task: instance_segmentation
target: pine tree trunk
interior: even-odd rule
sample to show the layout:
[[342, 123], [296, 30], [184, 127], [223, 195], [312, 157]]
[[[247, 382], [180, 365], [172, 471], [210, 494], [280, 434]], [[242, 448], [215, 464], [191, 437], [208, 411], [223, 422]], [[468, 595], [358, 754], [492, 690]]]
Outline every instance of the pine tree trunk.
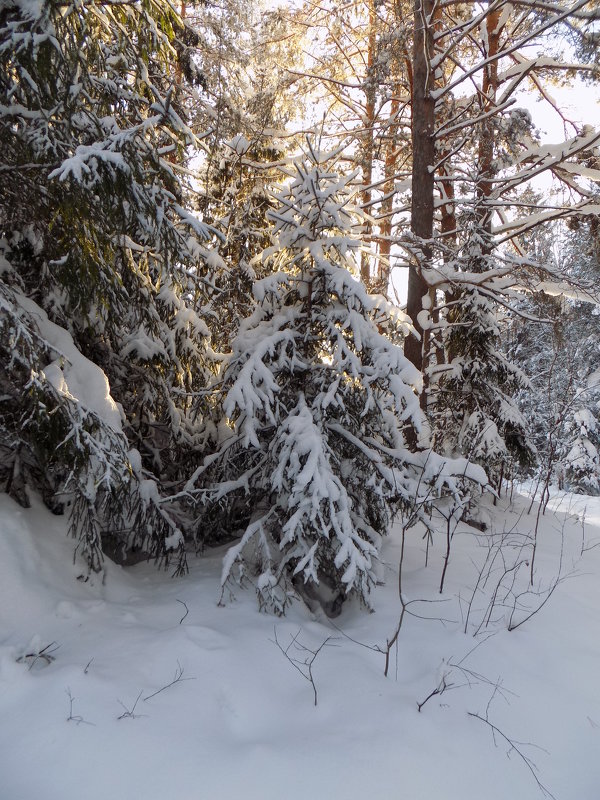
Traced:
[[488, 203], [494, 188], [494, 117], [493, 113], [496, 103], [498, 84], [498, 62], [496, 58], [498, 54], [500, 34], [499, 24], [501, 11], [497, 9], [488, 13], [485, 22], [486, 34], [484, 44], [485, 57], [494, 59], [484, 67], [482, 81], [482, 113], [491, 115], [481, 121], [481, 125], [478, 152], [477, 209], [478, 222], [485, 233], [484, 255], [489, 255], [492, 249], [491, 244], [491, 232], [493, 211]]
[[386, 135], [387, 139], [385, 156], [384, 173], [385, 180], [383, 186], [384, 195], [381, 204], [379, 231], [379, 240], [377, 270], [377, 289], [382, 295], [387, 296], [390, 274], [390, 261], [394, 195], [394, 181], [399, 150], [398, 145], [398, 116], [400, 108], [399, 98], [400, 86], [395, 86], [394, 91], [394, 96], [391, 103], [390, 118]]
[[413, 76], [412, 89], [412, 186], [411, 231], [415, 240], [415, 252], [409, 271], [407, 309], [418, 337], [408, 336], [405, 342], [405, 356], [421, 371], [423, 367], [423, 329], [417, 316], [423, 307], [423, 298], [430, 292], [422, 270], [430, 266], [432, 257], [431, 241], [433, 233], [434, 205], [434, 186], [435, 140], [434, 135], [435, 101], [432, 96], [433, 76], [429, 65], [433, 51], [433, 35], [432, 16], [434, 8], [434, 0], [415, 0], [414, 12]]
[[[374, 136], [376, 89], [377, 87], [374, 73], [376, 50], [376, 29], [375, 0], [369, 0], [369, 27], [367, 61], [365, 88], [366, 95], [362, 161], [362, 178], [364, 188], [362, 192], [361, 201], [369, 216], [371, 212], [370, 205], [372, 197], [372, 191], [374, 151]], [[372, 282], [371, 270], [372, 264], [372, 258], [370, 253], [364, 252], [361, 257], [361, 279], [370, 291]], [[370, 221], [366, 219], [365, 230], [365, 241], [369, 243], [372, 233], [372, 226]]]

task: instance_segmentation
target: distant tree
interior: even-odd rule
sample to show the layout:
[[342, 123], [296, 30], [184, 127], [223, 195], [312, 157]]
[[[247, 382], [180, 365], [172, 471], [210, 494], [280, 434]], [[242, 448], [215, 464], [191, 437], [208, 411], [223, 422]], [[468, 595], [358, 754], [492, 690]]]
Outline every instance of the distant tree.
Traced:
[[492, 485], [500, 491], [502, 479], [514, 475], [518, 469], [534, 465], [535, 449], [529, 430], [529, 425], [518, 407], [515, 396], [530, 384], [524, 371], [513, 364], [502, 351], [500, 326], [494, 302], [474, 288], [461, 291], [460, 301], [449, 315], [449, 330], [446, 341], [447, 363], [441, 370], [438, 378], [432, 385], [432, 408], [435, 446], [442, 452], [451, 455], [465, 455], [485, 467]]
[[259, 256], [270, 243], [272, 225], [267, 214], [274, 206], [272, 190], [281, 180], [281, 170], [276, 166], [285, 155], [279, 145], [258, 134], [252, 141], [239, 133], [218, 147], [214, 165], [207, 172], [202, 194], [198, 201], [204, 219], [222, 232], [223, 239], [217, 256], [216, 250], [208, 265], [205, 308], [211, 331], [213, 347], [221, 353], [229, 352], [242, 318], [250, 314], [255, 303], [252, 293], [252, 282], [269, 269], [261, 264]]
[[[600, 226], [596, 215], [587, 215], [570, 220], [565, 240], [564, 257], [568, 269], [579, 281], [591, 281], [594, 288], [588, 295], [582, 291], [581, 297], [588, 301], [572, 301], [567, 304], [564, 316], [563, 329], [568, 340], [564, 360], [566, 373], [572, 376], [570, 399], [565, 416], [565, 432], [561, 456], [567, 486], [577, 492], [594, 495], [600, 494], [600, 319], [598, 305], [598, 285], [600, 281]], [[597, 166], [598, 156], [592, 152], [592, 166]]]
[[[411, 235], [404, 244], [409, 256], [408, 312], [418, 336], [406, 339], [405, 353], [424, 374], [422, 404], [431, 416], [437, 439], [449, 452], [469, 453], [485, 464], [495, 485], [509, 463], [531, 464], [534, 452], [525, 421], [514, 398], [526, 378], [508, 359], [500, 344], [499, 323], [507, 309], [516, 308], [519, 289], [542, 287], [544, 279], [559, 282], [551, 261], [537, 259], [526, 245], [532, 231], [592, 204], [587, 178], [596, 174], [581, 160], [595, 147], [600, 135], [586, 126], [572, 126], [572, 135], [561, 147], [541, 146], [528, 111], [513, 107], [519, 91], [527, 84], [546, 101], [545, 80], [591, 69], [585, 64], [565, 60], [559, 51], [547, 57], [529, 57], [526, 48], [541, 41], [558, 45], [559, 32], [589, 24], [591, 3], [577, 2], [560, 7], [502, 2], [473, 6], [457, 3], [450, 8], [425, 0], [415, 5], [414, 26], [412, 118], [412, 196]], [[543, 172], [555, 177], [558, 185], [571, 191], [571, 199], [561, 198], [556, 204], [533, 191], [532, 181]]]
[[387, 296], [390, 282], [392, 237], [396, 238], [399, 216], [402, 211], [405, 225], [410, 175], [410, 104], [412, 72], [411, 56], [412, 40], [412, 4], [403, 0], [355, 0], [343, 3], [326, 0], [317, 4], [309, 1], [299, 7], [292, 19], [301, 32], [309, 31], [309, 43], [304, 48], [302, 62], [292, 68], [300, 83], [316, 99], [315, 108], [321, 114], [327, 108], [327, 133], [345, 143], [347, 156], [359, 170], [361, 182], [360, 204], [365, 212], [363, 240], [364, 246], [361, 255], [361, 279], [369, 290]]
[[[600, 361], [598, 299], [599, 257], [596, 215], [572, 217], [567, 224], [556, 224], [549, 234], [533, 233], [528, 244], [531, 250], [547, 261], [556, 261], [558, 271], [568, 276], [569, 286], [564, 283], [547, 287], [556, 294], [535, 293], [520, 301], [519, 310], [527, 319], [515, 317], [511, 323], [510, 354], [531, 377], [528, 386], [519, 390], [519, 403], [524, 414], [530, 421], [541, 470], [549, 479], [555, 479], [560, 486], [578, 492], [597, 494], [600, 490], [600, 467], [598, 425], [600, 418]], [[531, 322], [537, 318], [543, 323]]]

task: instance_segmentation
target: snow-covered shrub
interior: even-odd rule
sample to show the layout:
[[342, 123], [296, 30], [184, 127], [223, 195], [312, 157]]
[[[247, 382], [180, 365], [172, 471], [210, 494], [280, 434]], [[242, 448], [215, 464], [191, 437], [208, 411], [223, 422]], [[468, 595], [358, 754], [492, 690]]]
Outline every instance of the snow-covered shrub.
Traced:
[[253, 578], [261, 606], [282, 614], [289, 597], [291, 582], [300, 594], [315, 593], [329, 613], [336, 613], [345, 597], [356, 594], [365, 604], [377, 576], [376, 567], [381, 540], [395, 514], [415, 505], [423, 496], [457, 483], [448, 473], [470, 471], [465, 462], [450, 469], [445, 461], [427, 450], [412, 454], [405, 445], [409, 431], [416, 439], [424, 427], [416, 389], [421, 376], [403, 354], [402, 338], [407, 328], [406, 318], [382, 298], [370, 296], [359, 281], [356, 257], [361, 247], [356, 226], [361, 218], [351, 204], [351, 177], [341, 177], [330, 169], [328, 157], [309, 148], [309, 154], [295, 164], [295, 175], [279, 199], [279, 209], [271, 214], [275, 225], [274, 245], [263, 256], [274, 266], [274, 273], [255, 283], [256, 309], [242, 324], [223, 376], [224, 409], [219, 450], [198, 469], [187, 487], [205, 506], [200, 523], [209, 535], [215, 507], [241, 529], [241, 537], [225, 557], [222, 579], [224, 589], [232, 579]]
[[0, 283], [0, 360], [5, 367], [0, 376], [0, 489], [6, 491], [23, 505], [29, 505], [28, 488], [40, 491], [49, 506], [58, 512], [67, 506], [73, 535], [79, 539], [79, 546], [90, 570], [101, 571], [105, 544], [126, 551], [134, 548], [153, 556], [166, 559], [170, 550], [180, 554], [180, 569], [185, 567], [182, 536], [175, 523], [162, 507], [154, 482], [143, 476], [139, 454], [130, 448], [121, 426], [121, 414], [112, 397], [105, 374], [77, 350], [70, 335], [63, 329], [49, 321], [44, 311], [24, 295]]
[[198, 440], [190, 394], [203, 388], [215, 367], [209, 345], [209, 330], [201, 313], [210, 229], [186, 210], [187, 178], [179, 163], [185, 148], [197, 141], [182, 116], [185, 105], [175, 71], [187, 31], [170, 4], [162, 0], [140, 4], [89, 2], [66, 5], [49, 0], [34, 3], [7, 0], [0, 15], [0, 240], [13, 269], [0, 278], [38, 303], [53, 321], [70, 331], [80, 351], [103, 369], [125, 414], [124, 432], [142, 455], [144, 467], [162, 479], [177, 479]]
[[580, 408], [573, 415], [567, 424], [566, 429], [567, 441], [570, 446], [562, 461], [566, 483], [570, 489], [579, 493], [590, 495], [600, 495], [600, 428], [597, 417], [587, 408]]

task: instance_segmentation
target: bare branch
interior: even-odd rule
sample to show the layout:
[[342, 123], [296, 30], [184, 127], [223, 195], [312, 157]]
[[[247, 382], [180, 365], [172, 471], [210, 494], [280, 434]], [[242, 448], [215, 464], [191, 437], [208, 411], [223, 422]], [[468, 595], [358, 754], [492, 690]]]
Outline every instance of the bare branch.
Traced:
[[143, 698], [144, 703], [174, 685], [186, 681], [195, 680], [194, 676], [183, 678], [184, 670], [178, 660], [174, 676], [172, 680], [153, 693]]
[[[285, 648], [282, 646], [277, 637], [276, 627], [274, 625], [274, 640], [271, 640], [278, 648], [289, 662], [300, 675], [311, 684], [314, 698], [314, 705], [316, 708], [318, 701], [318, 695], [313, 673], [313, 665], [318, 655], [325, 646], [330, 646], [333, 637], [326, 637], [324, 641], [314, 650], [308, 647], [298, 640], [301, 633], [301, 628], [291, 639], [290, 644]], [[306, 655], [302, 658], [296, 658], [289, 654], [292, 648]]]

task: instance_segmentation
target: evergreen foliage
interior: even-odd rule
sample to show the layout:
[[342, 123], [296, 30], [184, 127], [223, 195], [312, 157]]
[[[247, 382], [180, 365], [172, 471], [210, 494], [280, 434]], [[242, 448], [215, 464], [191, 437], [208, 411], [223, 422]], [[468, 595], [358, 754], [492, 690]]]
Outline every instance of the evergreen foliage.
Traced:
[[168, 551], [179, 551], [178, 570], [186, 570], [183, 537], [174, 519], [162, 508], [156, 482], [142, 474], [140, 454], [131, 448], [121, 428], [121, 414], [110, 396], [106, 374], [80, 354], [67, 333], [49, 321], [43, 310], [17, 290], [0, 284], [0, 356], [7, 367], [0, 383], [0, 485], [22, 505], [29, 506], [28, 485], [38, 489], [49, 506], [58, 514], [69, 506], [72, 533], [79, 537], [79, 547], [91, 571], [101, 571], [104, 549], [109, 548], [114, 558], [124, 561], [128, 551], [139, 551], [168, 562]]
[[514, 473], [514, 468], [523, 468], [532, 465], [535, 459], [535, 447], [531, 439], [526, 419], [520, 411], [515, 397], [518, 391], [528, 387], [528, 381], [523, 371], [510, 362], [501, 349], [501, 332], [495, 303], [475, 288], [466, 288], [461, 290], [448, 313], [448, 325], [446, 339], [447, 363], [441, 367], [435, 387], [432, 411], [434, 419], [434, 443], [444, 453], [461, 454], [484, 466], [492, 485], [499, 490], [502, 478]]
[[546, 317], [555, 314], [554, 330], [547, 324], [521, 328], [514, 352], [532, 377], [530, 385], [520, 392], [519, 400], [524, 413], [532, 420], [532, 426], [541, 466], [551, 470], [558, 485], [574, 492], [595, 495], [600, 493], [600, 438], [599, 433], [600, 405], [600, 350], [598, 336], [598, 316], [592, 302], [546, 301], [540, 302]]
[[532, 249], [544, 252], [547, 259], [557, 259], [557, 266], [574, 284], [571, 294], [579, 299], [537, 293], [521, 303], [521, 311], [530, 317], [544, 320], [541, 324], [524, 323], [519, 317], [513, 321], [510, 357], [522, 364], [524, 370], [531, 378], [528, 386], [519, 391], [519, 402], [523, 413], [530, 421], [541, 470], [551, 475], [560, 487], [576, 492], [594, 495], [600, 493], [600, 360], [598, 298], [598, 226], [595, 216], [570, 219], [568, 226], [556, 225], [547, 236], [536, 235], [531, 243]]
[[361, 244], [355, 233], [358, 214], [351, 204], [351, 177], [341, 177], [332, 171], [328, 156], [310, 147], [306, 157], [295, 164], [295, 176], [279, 199], [280, 208], [271, 215], [275, 223], [275, 243], [264, 256], [273, 262], [274, 273], [255, 283], [256, 310], [242, 325], [223, 375], [225, 421], [219, 450], [193, 478], [210, 478], [202, 496], [208, 508], [219, 506], [243, 524], [242, 537], [226, 556], [222, 582], [253, 576], [261, 605], [282, 614], [288, 601], [291, 579], [301, 594], [316, 594], [328, 613], [336, 613], [345, 597], [356, 594], [365, 604], [377, 578], [376, 567], [381, 540], [396, 512], [416, 507], [424, 494], [455, 488], [453, 470], [468, 471], [464, 462], [450, 466], [428, 450], [412, 455], [406, 445], [407, 434], [417, 437], [425, 425], [415, 390], [421, 376], [403, 355], [401, 341], [407, 325], [404, 317], [381, 297], [369, 296], [359, 280], [356, 259]]
[[[24, 374], [10, 373], [9, 409], [4, 418], [2, 448], [14, 453], [21, 447], [36, 451], [35, 467], [27, 479], [50, 468], [54, 493], [73, 495], [94, 505], [98, 520], [74, 511], [72, 518], [85, 537], [91, 568], [99, 568], [97, 528], [129, 546], [136, 516], [145, 517], [141, 497], [129, 511], [118, 487], [143, 483], [142, 469], [162, 481], [176, 479], [196, 441], [188, 393], [203, 387], [214, 368], [208, 347], [209, 329], [198, 312], [202, 303], [207, 241], [213, 232], [186, 210], [186, 182], [176, 160], [196, 139], [172, 103], [173, 65], [177, 60], [176, 36], [185, 30], [169, 4], [160, 0], [139, 4], [32, 2], [3, 2], [0, 14], [0, 145], [3, 153], [0, 187], [0, 237], [5, 264], [3, 272], [3, 346], [9, 354], [15, 334], [25, 349], [10, 364]], [[35, 311], [14, 302], [21, 292], [36, 303], [55, 321], [71, 333], [78, 349], [103, 369], [124, 414], [123, 433], [115, 434], [93, 416], [79, 414], [65, 393], [52, 386], [44, 369], [61, 354], [36, 333]], [[18, 386], [45, 419], [23, 428], [32, 411], [12, 407]], [[108, 484], [91, 461], [94, 448], [112, 465]], [[110, 487], [110, 501], [84, 490], [89, 481]], [[132, 445], [142, 454], [142, 463], [135, 469], [126, 456]], [[149, 536], [160, 539], [162, 522]]]
[[600, 431], [598, 421], [598, 400], [590, 406], [580, 408], [573, 413], [566, 426], [567, 441], [571, 446], [565, 454], [563, 460], [566, 485], [578, 493], [590, 495], [600, 495]]
[[210, 265], [210, 284], [207, 288], [207, 299], [211, 317], [214, 321], [212, 328], [213, 347], [220, 353], [229, 353], [241, 319], [250, 314], [253, 307], [252, 283], [261, 273], [260, 255], [269, 244], [271, 226], [267, 213], [275, 207], [271, 190], [281, 179], [280, 171], [271, 165], [284, 155], [273, 143], [266, 145], [260, 137], [250, 141], [242, 134], [237, 134], [218, 148], [211, 164], [207, 165], [204, 191], [199, 200], [199, 206], [204, 220], [222, 231], [223, 237], [218, 256]]
[[[0, 0], [0, 361], [0, 486], [25, 505], [32, 486], [57, 513], [67, 509], [90, 570], [101, 570], [104, 551], [127, 558], [135, 549], [164, 560], [175, 549], [185, 570], [185, 536], [200, 546], [238, 538], [225, 559], [222, 592], [245, 577], [254, 581], [261, 605], [282, 614], [293, 592], [316, 599], [332, 614], [352, 595], [368, 605], [382, 540], [396, 514], [412, 525], [438, 496], [450, 494], [463, 509], [468, 479], [500, 488], [503, 476], [530, 466], [536, 456], [526, 418], [532, 419], [538, 453], [575, 490], [600, 493], [599, 354], [594, 314], [574, 299], [555, 309], [564, 333], [551, 343], [513, 317], [513, 350], [505, 349], [506, 308], [529, 314], [523, 288], [535, 291], [560, 274], [540, 227], [562, 215], [587, 236], [583, 245], [571, 236], [564, 272], [573, 283], [598, 268], [598, 133], [586, 124], [558, 147], [541, 144], [529, 113], [511, 106], [528, 80], [546, 98], [545, 74], [568, 75], [597, 67], [528, 57], [531, 48], [569, 32], [574, 49], [588, 54], [592, 41], [585, 2], [563, 10], [505, 3], [450, 9], [425, 0], [413, 9], [383, 0], [268, 11], [232, 0], [189, 7], [183, 21], [168, 1]], [[286, 153], [297, 137], [285, 128], [296, 112], [305, 124], [326, 105], [334, 122], [323, 120], [322, 139], [337, 137], [335, 154], [309, 149], [292, 167]], [[409, 267], [407, 316], [368, 288], [387, 292], [394, 263]], [[540, 197], [531, 181], [551, 173], [577, 200]], [[282, 171], [291, 180], [275, 201]]]

